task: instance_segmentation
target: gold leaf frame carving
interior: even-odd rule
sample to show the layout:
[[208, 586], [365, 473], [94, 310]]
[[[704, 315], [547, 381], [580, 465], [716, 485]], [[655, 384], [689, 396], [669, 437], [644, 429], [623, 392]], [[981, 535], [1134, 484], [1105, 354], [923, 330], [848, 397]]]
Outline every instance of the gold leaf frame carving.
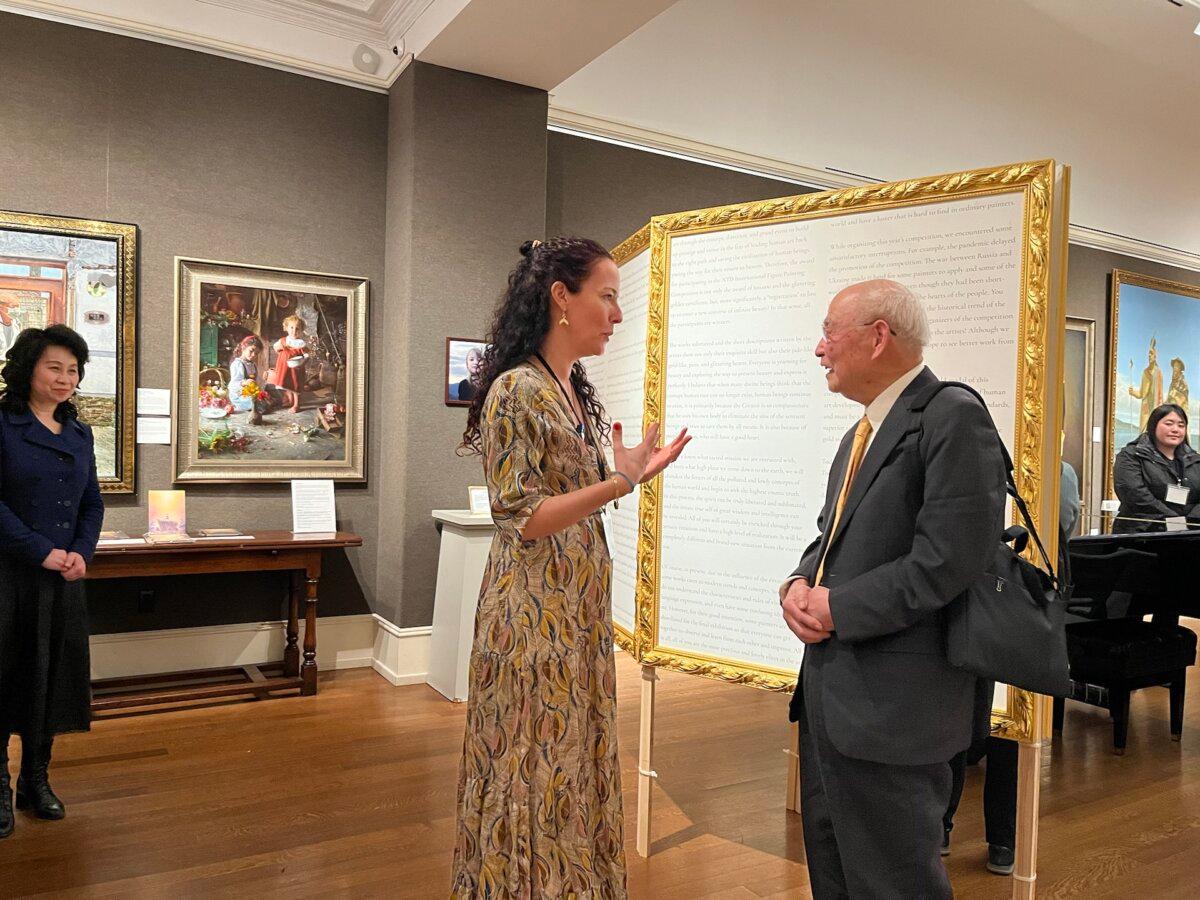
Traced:
[[[1040, 527], [1045, 522], [1057, 522], [1059, 443], [1047, 438], [1060, 430], [1059, 413], [1047, 422], [1045, 411], [1059, 408], [1060, 378], [1047, 376], [1062, 371], [1062, 338], [1051, 342], [1051, 315], [1057, 337], [1063, 332], [1069, 170], [1050, 159], [895, 182], [656, 216], [648, 226], [651, 260], [647, 323], [644, 421], [665, 421], [670, 248], [674, 236], [1008, 193], [1023, 194], [1024, 212], [1021, 284], [1022, 301], [1018, 335], [1017, 389], [1019, 405], [1014, 446], [1015, 478], [1054, 559], [1057, 529]], [[663, 480], [661, 476], [642, 486], [639, 521], [635, 633], [630, 642], [639, 663], [775, 691], [793, 690], [796, 674], [658, 645]], [[1008, 686], [1006, 710], [993, 709], [992, 730], [996, 735], [1028, 742], [1042, 739], [1045, 698]], [[646, 227], [618, 246], [618, 262], [631, 257], [645, 239]]]
[[[612, 249], [611, 254], [617, 265], [621, 266], [647, 249], [650, 245], [650, 234], [651, 228], [649, 223]], [[637, 638], [640, 631], [636, 627], [632, 633], [614, 621], [614, 637], [616, 644], [636, 659], [640, 658]], [[639, 553], [638, 562], [639, 566], [642, 558]], [[635, 597], [635, 617], [637, 607]]]
[[116, 308], [120, 319], [116, 331], [117, 353], [115, 399], [117, 407], [114, 418], [116, 434], [114, 458], [116, 470], [113, 476], [98, 478], [102, 493], [131, 494], [135, 492], [136, 470], [136, 398], [138, 275], [138, 227], [133, 224], [7, 211], [0, 210], [0, 229], [47, 233], [60, 236], [109, 240], [116, 244], [117, 296]]
[[[367, 337], [369, 281], [363, 277], [304, 271], [233, 262], [175, 257], [175, 345], [174, 362], [175, 412], [172, 435], [173, 483], [205, 482], [216, 483], [282, 482], [297, 479], [329, 479], [346, 482], [366, 482], [366, 434], [368, 362]], [[205, 279], [226, 283], [235, 277], [241, 285], [346, 297], [347, 309], [346, 459], [334, 461], [260, 460], [212, 462], [198, 459], [198, 421], [195, 408], [200, 368], [200, 286]]]
[[[1095, 517], [1092, 515], [1093, 459], [1094, 453], [1093, 432], [1095, 393], [1095, 344], [1096, 324], [1095, 320], [1078, 317], [1067, 316], [1065, 322], [1065, 332], [1078, 332], [1083, 336], [1084, 353], [1082, 429], [1083, 455], [1080, 469], [1077, 473], [1080, 490], [1080, 504], [1079, 525], [1081, 534], [1087, 534]], [[1064, 379], [1068, 376], [1064, 367]], [[1066, 349], [1064, 340], [1064, 356]]]

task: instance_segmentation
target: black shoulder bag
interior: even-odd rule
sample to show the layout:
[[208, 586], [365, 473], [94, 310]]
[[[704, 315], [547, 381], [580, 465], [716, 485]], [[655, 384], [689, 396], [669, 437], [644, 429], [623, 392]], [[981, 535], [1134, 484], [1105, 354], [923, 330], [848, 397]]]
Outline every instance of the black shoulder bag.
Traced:
[[[1064, 623], [1066, 597], [1014, 480], [1012, 459], [997, 431], [1006, 469], [1007, 491], [1017, 508], [1025, 527], [1015, 525], [1004, 530], [993, 561], [966, 591], [946, 606], [947, 656], [950, 664], [979, 676], [1040, 694], [1065, 698], [1071, 691]], [[947, 387], [959, 387], [973, 394], [988, 412], [986, 402], [973, 387], [959, 382], [938, 382], [916, 398], [912, 408], [922, 412], [939, 391]], [[1021, 556], [1031, 536], [1045, 566], [1044, 570]]]

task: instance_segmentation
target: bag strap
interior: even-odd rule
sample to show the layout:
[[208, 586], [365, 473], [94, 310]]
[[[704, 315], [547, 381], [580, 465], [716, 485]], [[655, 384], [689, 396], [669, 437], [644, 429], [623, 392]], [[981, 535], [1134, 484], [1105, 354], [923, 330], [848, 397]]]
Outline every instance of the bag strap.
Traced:
[[1049, 575], [1057, 586], [1058, 580], [1055, 568], [1051, 563], [1028, 509], [1026, 502], [1019, 492], [1014, 479], [1014, 465], [1010, 454], [995, 424], [985, 400], [977, 390], [966, 383], [954, 381], [940, 381], [926, 388], [915, 397], [910, 407], [915, 412], [923, 413], [934, 397], [944, 389], [950, 387], [961, 388], [975, 397], [983, 408], [996, 435], [1002, 454], [1006, 471], [1006, 492], [1012, 498], [1031, 537], [1040, 554]]
[[1028, 544], [1029, 538], [1029, 533], [1027, 529], [1018, 525], [1013, 525], [1006, 529], [1002, 534], [1001, 538], [1002, 542], [1012, 544], [1014, 551], [1019, 554], [1025, 551]]

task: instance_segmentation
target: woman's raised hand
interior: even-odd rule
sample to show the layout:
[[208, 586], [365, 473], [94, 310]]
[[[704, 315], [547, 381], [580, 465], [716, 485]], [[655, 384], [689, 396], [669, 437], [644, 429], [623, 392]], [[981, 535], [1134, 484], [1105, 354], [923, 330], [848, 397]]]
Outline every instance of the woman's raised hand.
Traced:
[[613, 446], [616, 469], [636, 484], [645, 482], [656, 476], [677, 459], [691, 438], [685, 427], [678, 435], [669, 445], [655, 449], [660, 428], [658, 422], [650, 424], [641, 443], [629, 449], [623, 443], [622, 427], [619, 422], [613, 424]]

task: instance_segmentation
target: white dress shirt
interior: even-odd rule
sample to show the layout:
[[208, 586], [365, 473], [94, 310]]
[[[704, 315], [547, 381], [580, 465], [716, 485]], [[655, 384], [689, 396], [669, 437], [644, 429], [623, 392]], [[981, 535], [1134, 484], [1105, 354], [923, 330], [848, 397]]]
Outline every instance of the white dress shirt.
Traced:
[[916, 378], [926, 366], [923, 361], [902, 375], [880, 393], [865, 409], [865, 414], [871, 426], [871, 430], [864, 453], [868, 451], [883, 422], [902, 393]]

